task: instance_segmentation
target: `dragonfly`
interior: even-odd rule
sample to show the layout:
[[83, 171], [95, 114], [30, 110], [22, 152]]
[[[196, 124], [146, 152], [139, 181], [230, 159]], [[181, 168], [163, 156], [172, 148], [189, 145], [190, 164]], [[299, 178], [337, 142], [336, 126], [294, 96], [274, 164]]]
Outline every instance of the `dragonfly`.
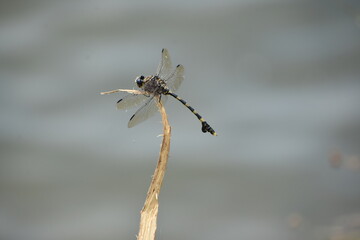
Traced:
[[[131, 92], [116, 102], [117, 109], [123, 110], [127, 110], [130, 108], [141, 105], [141, 106], [130, 119], [128, 123], [129, 128], [133, 127], [146, 120], [158, 111], [157, 102], [159, 99], [164, 103], [166, 102], [169, 95], [179, 101], [195, 115], [201, 123], [201, 129], [204, 133], [208, 132], [216, 137], [218, 135], [209, 124], [204, 119], [199, 113], [184, 100], [174, 93], [180, 86], [184, 79], [184, 67], [180, 64], [172, 71], [172, 64], [168, 50], [164, 48], [161, 53], [162, 57], [157, 69], [156, 74], [147, 76], [142, 75], [135, 78], [135, 83], [142, 91], [132, 90], [126, 90], [124, 91]], [[108, 94], [121, 91], [123, 89], [119, 89], [106, 92], [102, 92], [101, 94]]]

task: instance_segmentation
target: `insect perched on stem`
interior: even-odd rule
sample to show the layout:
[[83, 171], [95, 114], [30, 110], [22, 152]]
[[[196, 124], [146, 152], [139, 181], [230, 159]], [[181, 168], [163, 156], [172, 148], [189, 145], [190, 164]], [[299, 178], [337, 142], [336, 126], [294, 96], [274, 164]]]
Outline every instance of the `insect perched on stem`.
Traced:
[[174, 70], [172, 70], [172, 64], [168, 50], [164, 48], [162, 51], [162, 58], [155, 75], [145, 76], [141, 75], [136, 78], [135, 82], [142, 91], [134, 90], [128, 90], [120, 89], [100, 93], [103, 94], [108, 94], [123, 91], [130, 93], [117, 102], [117, 108], [120, 109], [125, 110], [138, 105], [143, 104], [130, 119], [128, 125], [129, 128], [134, 126], [144, 121], [157, 112], [156, 100], [160, 99], [164, 102], [167, 100], [167, 96], [171, 96], [181, 102], [185, 106], [198, 118], [202, 125], [201, 129], [204, 133], [208, 132], [216, 137], [217, 134], [213, 129], [201, 116], [201, 115], [184, 100], [174, 93], [179, 87], [184, 79], [184, 67], [178, 64]]

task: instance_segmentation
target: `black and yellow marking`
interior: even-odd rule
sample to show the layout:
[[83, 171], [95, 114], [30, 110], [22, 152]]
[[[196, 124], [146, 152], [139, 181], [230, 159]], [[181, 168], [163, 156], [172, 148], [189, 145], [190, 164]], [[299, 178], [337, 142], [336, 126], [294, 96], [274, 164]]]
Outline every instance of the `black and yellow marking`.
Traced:
[[195, 109], [188, 104], [187, 103], [186, 101], [182, 99], [176, 94], [169, 91], [169, 92], [166, 93], [166, 95], [170, 95], [179, 101], [185, 106], [198, 118], [202, 125], [202, 132], [206, 133], [207, 132], [215, 136], [217, 136], [217, 134], [212, 128], [195, 110]]

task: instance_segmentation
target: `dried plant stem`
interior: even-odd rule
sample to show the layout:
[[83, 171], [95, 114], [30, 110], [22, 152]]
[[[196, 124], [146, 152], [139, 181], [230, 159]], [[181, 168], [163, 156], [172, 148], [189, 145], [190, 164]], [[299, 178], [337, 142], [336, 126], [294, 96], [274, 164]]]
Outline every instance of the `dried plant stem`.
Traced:
[[[168, 122], [167, 115], [165, 109], [160, 100], [157, 96], [157, 104], [162, 117], [163, 131], [163, 139], [162, 141], [159, 159], [149, 188], [147, 194], [145, 202], [141, 212], [140, 224], [138, 236], [138, 240], [154, 240], [157, 226], [158, 202], [158, 198], [161, 188], [162, 183], [166, 170], [168, 158], [170, 147], [170, 142], [171, 128]], [[144, 94], [144, 92], [137, 90], [119, 89], [99, 93], [102, 95], [110, 94], [120, 92], [127, 92], [133, 94]]]
[[126, 92], [134, 94], [144, 94], [144, 92], [138, 90], [122, 89], [118, 89], [109, 91], [106, 92], [102, 92], [99, 94], [104, 95], [120, 92]]
[[166, 112], [161, 102], [157, 100], [160, 113], [161, 113], [163, 126], [163, 137], [159, 159], [150, 185], [144, 205], [141, 211], [140, 227], [139, 229], [138, 240], [154, 240], [157, 225], [158, 203], [158, 198], [161, 188], [162, 183], [166, 170], [168, 158], [170, 147], [170, 142], [171, 128], [168, 122]]

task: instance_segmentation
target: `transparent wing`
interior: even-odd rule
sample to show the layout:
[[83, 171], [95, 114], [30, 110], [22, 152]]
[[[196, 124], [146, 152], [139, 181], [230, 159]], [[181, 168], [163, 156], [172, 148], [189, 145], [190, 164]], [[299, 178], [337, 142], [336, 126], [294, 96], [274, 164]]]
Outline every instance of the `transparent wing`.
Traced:
[[[128, 123], [128, 127], [130, 128], [135, 126], [140, 123], [146, 120], [155, 114], [158, 110], [157, 103], [156, 105], [157, 98], [155, 97], [151, 97], [141, 108], [137, 110], [137, 111], [130, 119]], [[162, 95], [161, 98], [162, 103], [164, 104], [167, 100], [167, 96]]]
[[162, 48], [162, 58], [159, 65], [157, 69], [156, 75], [160, 77], [161, 79], [165, 79], [170, 75], [172, 67], [172, 65], [170, 57], [168, 50], [164, 48], [163, 50]]
[[150, 98], [149, 97], [144, 95], [134, 94], [130, 94], [125, 96], [117, 102], [117, 109], [124, 110], [125, 110], [140, 104], [146, 100]]
[[165, 105], [166, 101], [167, 103], [168, 97], [167, 95], [166, 95], [161, 95], [161, 100], [163, 105]]
[[156, 102], [156, 98], [155, 97], [151, 97], [141, 108], [137, 110], [135, 114], [131, 117], [128, 123], [128, 127], [130, 128], [144, 121], [155, 114], [157, 110]]
[[171, 91], [175, 92], [179, 87], [184, 79], [184, 68], [182, 65], [178, 65], [168, 78], [167, 80], [166, 78], [166, 83], [168, 87], [169, 87]]

